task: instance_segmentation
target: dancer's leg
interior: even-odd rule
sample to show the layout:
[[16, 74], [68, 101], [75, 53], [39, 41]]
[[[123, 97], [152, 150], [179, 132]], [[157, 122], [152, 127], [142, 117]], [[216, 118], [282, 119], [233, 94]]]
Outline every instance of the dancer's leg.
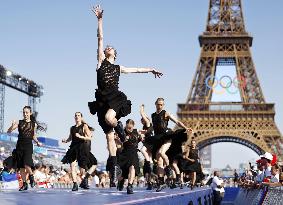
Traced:
[[71, 170], [72, 178], [74, 183], [77, 183], [77, 170], [76, 169], [77, 161], [73, 161], [70, 166]]
[[141, 152], [143, 155], [146, 161], [150, 161], [150, 156], [149, 156], [147, 148], [144, 146], [143, 146], [141, 150]]
[[164, 161], [164, 165], [167, 166], [169, 166], [169, 159], [167, 155], [166, 154], [166, 153], [169, 149], [172, 143], [172, 140], [169, 140], [165, 142], [161, 147], [158, 152], [160, 154]]
[[129, 167], [129, 168], [128, 183], [131, 184], [133, 184], [135, 177], [135, 169], [133, 165]]
[[118, 119], [117, 121], [116, 117], [116, 113], [113, 109], [109, 109], [106, 113], [105, 116], [105, 120], [107, 124], [113, 127], [113, 128], [117, 126]]
[[135, 169], [133, 165], [129, 167], [128, 183], [127, 190], [127, 194], [133, 194], [133, 184], [135, 177]]
[[109, 152], [110, 157], [111, 157], [115, 156], [116, 158], [116, 153], [117, 149], [115, 141], [114, 131], [112, 130], [106, 134], [107, 143], [107, 147]]
[[77, 172], [76, 168], [77, 162], [76, 160], [74, 161], [70, 164], [72, 177], [73, 181], [73, 186], [72, 191], [78, 191], [77, 178]]

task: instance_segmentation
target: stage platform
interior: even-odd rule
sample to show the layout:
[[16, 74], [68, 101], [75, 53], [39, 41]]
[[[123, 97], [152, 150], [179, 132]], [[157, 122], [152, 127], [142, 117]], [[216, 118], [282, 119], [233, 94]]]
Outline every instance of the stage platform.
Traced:
[[149, 191], [139, 188], [141, 189], [134, 189], [135, 193], [131, 195], [127, 195], [126, 191], [118, 192], [114, 189], [100, 189], [80, 190], [77, 192], [72, 192], [71, 190], [63, 189], [31, 189], [27, 191], [20, 192], [16, 190], [0, 190], [0, 204], [3, 205], [97, 205], [127, 205], [133, 205], [131, 204], [140, 205], [140, 204], [147, 205], [167, 205], [171, 204], [178, 205], [185, 205], [210, 204], [211, 196], [211, 188], [195, 188], [193, 191], [188, 188], [181, 189], [177, 188], [173, 190], [169, 189], [165, 189], [161, 192]]

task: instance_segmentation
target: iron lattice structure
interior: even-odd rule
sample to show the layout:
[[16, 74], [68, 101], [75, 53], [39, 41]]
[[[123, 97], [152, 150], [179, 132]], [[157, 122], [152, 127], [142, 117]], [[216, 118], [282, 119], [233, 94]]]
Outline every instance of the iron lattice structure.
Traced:
[[5, 100], [5, 86], [7, 86], [20, 92], [24, 93], [28, 95], [28, 104], [32, 109], [36, 117], [38, 113], [36, 109], [37, 99], [41, 99], [40, 98], [43, 94], [43, 88], [42, 86], [37, 84], [33, 81], [22, 76], [16, 73], [14, 73], [4, 67], [4, 66], [0, 65], [0, 97], [1, 95], [0, 104], [0, 133], [4, 132], [4, 122]]
[[[279, 160], [283, 161], [283, 142], [281, 134], [274, 121], [275, 113], [274, 104], [266, 103], [263, 94], [256, 72], [250, 49], [252, 45], [253, 38], [247, 33], [245, 27], [241, 0], [210, 0], [206, 30], [199, 38], [201, 48], [201, 52], [196, 71], [187, 100], [185, 104], [178, 104], [178, 108], [177, 112], [178, 118], [188, 126], [196, 129], [194, 135], [188, 140], [195, 139], [201, 148], [214, 143], [221, 142], [235, 142], [246, 146], [254, 150], [257, 154], [261, 154], [267, 151], [278, 154]], [[241, 102], [211, 102], [213, 90], [210, 85], [215, 84], [216, 67], [222, 64], [233, 64], [236, 69], [238, 83], [244, 85], [239, 87]]]

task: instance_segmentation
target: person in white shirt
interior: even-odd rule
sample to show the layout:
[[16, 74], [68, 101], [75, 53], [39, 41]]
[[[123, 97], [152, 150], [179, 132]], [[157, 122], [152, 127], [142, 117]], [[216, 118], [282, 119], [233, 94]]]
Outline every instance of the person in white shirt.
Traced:
[[211, 187], [213, 191], [214, 198], [213, 205], [220, 205], [223, 198], [223, 194], [225, 191], [223, 185], [223, 180], [220, 179], [219, 176], [220, 175], [218, 171], [215, 171], [214, 174], [214, 178], [212, 180]]

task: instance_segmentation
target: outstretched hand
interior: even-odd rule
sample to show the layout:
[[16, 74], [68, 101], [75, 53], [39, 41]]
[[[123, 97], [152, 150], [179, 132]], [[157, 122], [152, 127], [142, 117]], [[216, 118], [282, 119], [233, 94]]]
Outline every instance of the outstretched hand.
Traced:
[[92, 11], [94, 12], [92, 13], [96, 13], [95, 14], [99, 20], [100, 19], [101, 19], [103, 15], [103, 11], [100, 6], [101, 5], [96, 5], [98, 6], [93, 6]]
[[191, 128], [187, 128], [187, 132], [192, 133], [193, 133], [193, 129]]
[[44, 145], [40, 142], [37, 142], [37, 146], [40, 147]]
[[144, 112], [144, 105], [143, 103], [140, 107], [140, 112]]
[[153, 68], [152, 72], [155, 76], [155, 79], [157, 77], [159, 78], [164, 74], [160, 72], [154, 69]]

